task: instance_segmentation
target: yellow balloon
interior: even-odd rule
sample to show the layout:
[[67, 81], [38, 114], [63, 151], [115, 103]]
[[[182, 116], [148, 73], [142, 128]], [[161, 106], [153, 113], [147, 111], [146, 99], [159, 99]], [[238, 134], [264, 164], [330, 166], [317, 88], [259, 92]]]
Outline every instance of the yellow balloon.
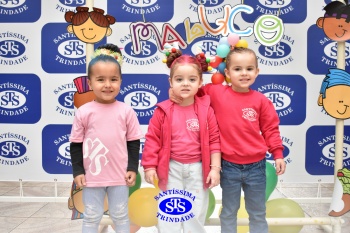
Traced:
[[227, 83], [231, 83], [231, 79], [229, 77], [225, 76], [225, 80]]
[[[241, 197], [240, 202], [240, 208], [237, 213], [237, 218], [248, 218], [249, 215], [248, 214], [245, 208], [245, 206], [244, 197]], [[237, 232], [240, 233], [248, 233], [249, 231], [249, 226], [237, 226]], [[219, 217], [221, 213], [223, 207], [221, 206], [218, 212]]]
[[138, 226], [145, 227], [149, 227], [157, 225], [157, 217], [156, 217], [158, 209], [158, 204], [154, 197], [158, 195], [159, 190], [155, 188], [140, 188], [132, 193], [129, 198], [128, 204], [129, 208], [129, 217], [131, 222]]
[[248, 48], [248, 42], [246, 40], [242, 39], [240, 40], [239, 40], [235, 46], [235, 47], [239, 47]]

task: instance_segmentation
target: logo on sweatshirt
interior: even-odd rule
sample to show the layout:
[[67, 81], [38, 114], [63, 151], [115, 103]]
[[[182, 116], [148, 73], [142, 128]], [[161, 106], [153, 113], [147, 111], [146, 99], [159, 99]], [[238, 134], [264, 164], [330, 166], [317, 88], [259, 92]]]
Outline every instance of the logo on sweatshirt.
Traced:
[[[312, 175], [334, 175], [335, 150], [336, 151], [334, 126], [311, 126], [307, 131], [306, 136], [306, 140], [305, 167], [307, 172]], [[344, 129], [343, 144], [340, 150], [341, 155], [343, 159], [343, 167], [350, 168], [350, 126], [345, 126]]]
[[0, 22], [12, 22], [10, 23], [17, 22], [33, 22], [37, 21], [40, 17], [41, 11], [41, 0], [1, 0], [0, 3]]
[[13, 166], [20, 165], [25, 163], [30, 160], [29, 159], [27, 152], [27, 148], [30, 142], [30, 141], [27, 137], [20, 134], [15, 133], [11, 132], [7, 132], [5, 133], [1, 133], [0, 136], [0, 165], [7, 166]]
[[256, 121], [257, 117], [257, 114], [255, 110], [251, 108], [245, 108], [243, 109], [242, 110], [242, 117], [250, 121]]
[[47, 173], [52, 174], [72, 174], [72, 166], [70, 156], [70, 145], [69, 138], [71, 130], [72, 125], [48, 125], [43, 128], [42, 135], [42, 164], [43, 168]]
[[172, 189], [160, 192], [155, 198], [159, 204], [159, 211], [157, 212], [157, 216], [158, 220], [169, 222], [182, 222], [187, 221], [195, 217], [192, 211], [193, 207], [193, 203], [197, 197], [191, 193], [187, 191], [173, 188], [175, 189]]

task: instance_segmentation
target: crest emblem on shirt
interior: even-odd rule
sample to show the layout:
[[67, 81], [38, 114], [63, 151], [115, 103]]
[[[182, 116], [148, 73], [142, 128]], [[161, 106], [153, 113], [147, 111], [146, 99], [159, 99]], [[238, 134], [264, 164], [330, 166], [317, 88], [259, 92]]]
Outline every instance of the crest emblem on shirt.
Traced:
[[187, 129], [191, 131], [199, 131], [199, 124], [198, 119], [190, 119], [186, 121]]
[[242, 117], [250, 121], [256, 121], [257, 117], [257, 114], [255, 110], [251, 108], [246, 108], [242, 109], [243, 113], [242, 112]]

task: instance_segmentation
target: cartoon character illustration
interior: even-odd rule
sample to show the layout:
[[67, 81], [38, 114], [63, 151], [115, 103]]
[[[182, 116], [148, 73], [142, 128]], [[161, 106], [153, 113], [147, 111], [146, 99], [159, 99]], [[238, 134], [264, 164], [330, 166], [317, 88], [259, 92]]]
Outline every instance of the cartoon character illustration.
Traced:
[[104, 15], [104, 10], [97, 8], [93, 8], [93, 11], [89, 12], [89, 7], [77, 7], [75, 12], [71, 11], [65, 12], [65, 19], [68, 23], [72, 23], [67, 27], [67, 31], [74, 34], [78, 39], [86, 43], [93, 44], [98, 42], [102, 40], [106, 36], [111, 35], [112, 31], [110, 25], [114, 24], [116, 21], [114, 17], [109, 15]]
[[345, 41], [350, 39], [350, 5], [348, 5], [348, 0], [345, 0], [345, 4], [340, 1], [333, 1], [324, 7], [325, 12], [324, 17], [319, 17], [316, 23], [319, 28], [323, 28], [324, 32], [331, 40], [336, 41]]
[[348, 168], [338, 169], [336, 184], [335, 185], [336, 189], [338, 187], [343, 192], [337, 192], [343, 195], [338, 195], [338, 199], [342, 199], [341, 200], [338, 204], [332, 202], [332, 203], [329, 214], [330, 216], [337, 217], [342, 215], [350, 211], [350, 171]]
[[341, 119], [346, 119], [350, 118], [350, 74], [345, 71], [341, 69], [334, 68], [330, 68], [328, 73], [324, 79], [321, 87], [320, 94], [318, 98], [318, 105], [323, 107], [328, 114], [334, 118]]

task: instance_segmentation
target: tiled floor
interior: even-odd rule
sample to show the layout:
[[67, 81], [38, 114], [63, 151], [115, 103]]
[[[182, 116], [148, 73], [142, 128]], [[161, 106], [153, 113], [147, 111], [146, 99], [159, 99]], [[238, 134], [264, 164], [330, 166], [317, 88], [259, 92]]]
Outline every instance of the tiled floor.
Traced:
[[[0, 182], [0, 233], [67, 233], [81, 232], [81, 220], [71, 220], [71, 211], [68, 209], [66, 199], [69, 195], [70, 191], [70, 183], [57, 183], [57, 187], [53, 183], [25, 182], [22, 183], [23, 197], [39, 197], [54, 197], [56, 188], [58, 197], [55, 202], [46, 199], [44, 203], [36, 200], [17, 202], [19, 201], [9, 201], [3, 197], [14, 197], [20, 195], [20, 186], [19, 182]], [[283, 186], [279, 185], [269, 199], [280, 198], [291, 198], [295, 200], [305, 212], [305, 216], [316, 217], [327, 217], [329, 207], [329, 203], [322, 203], [322, 201], [314, 203], [303, 203], [303, 200], [311, 197], [331, 197], [333, 190], [332, 184], [283, 184]], [[330, 232], [317, 225], [305, 225], [299, 233], [317, 233]], [[350, 232], [350, 212], [341, 217], [345, 221], [342, 227], [342, 233], [346, 233]], [[136, 233], [157, 233], [156, 227], [150, 227], [148, 228], [142, 228]], [[220, 226], [206, 226], [207, 233], [216, 233], [220, 232]], [[221, 199], [220, 190], [217, 186], [213, 191], [217, 200]], [[218, 210], [221, 205], [218, 204], [211, 218], [217, 218]], [[105, 232], [113, 232], [110, 226], [102, 231]]]

